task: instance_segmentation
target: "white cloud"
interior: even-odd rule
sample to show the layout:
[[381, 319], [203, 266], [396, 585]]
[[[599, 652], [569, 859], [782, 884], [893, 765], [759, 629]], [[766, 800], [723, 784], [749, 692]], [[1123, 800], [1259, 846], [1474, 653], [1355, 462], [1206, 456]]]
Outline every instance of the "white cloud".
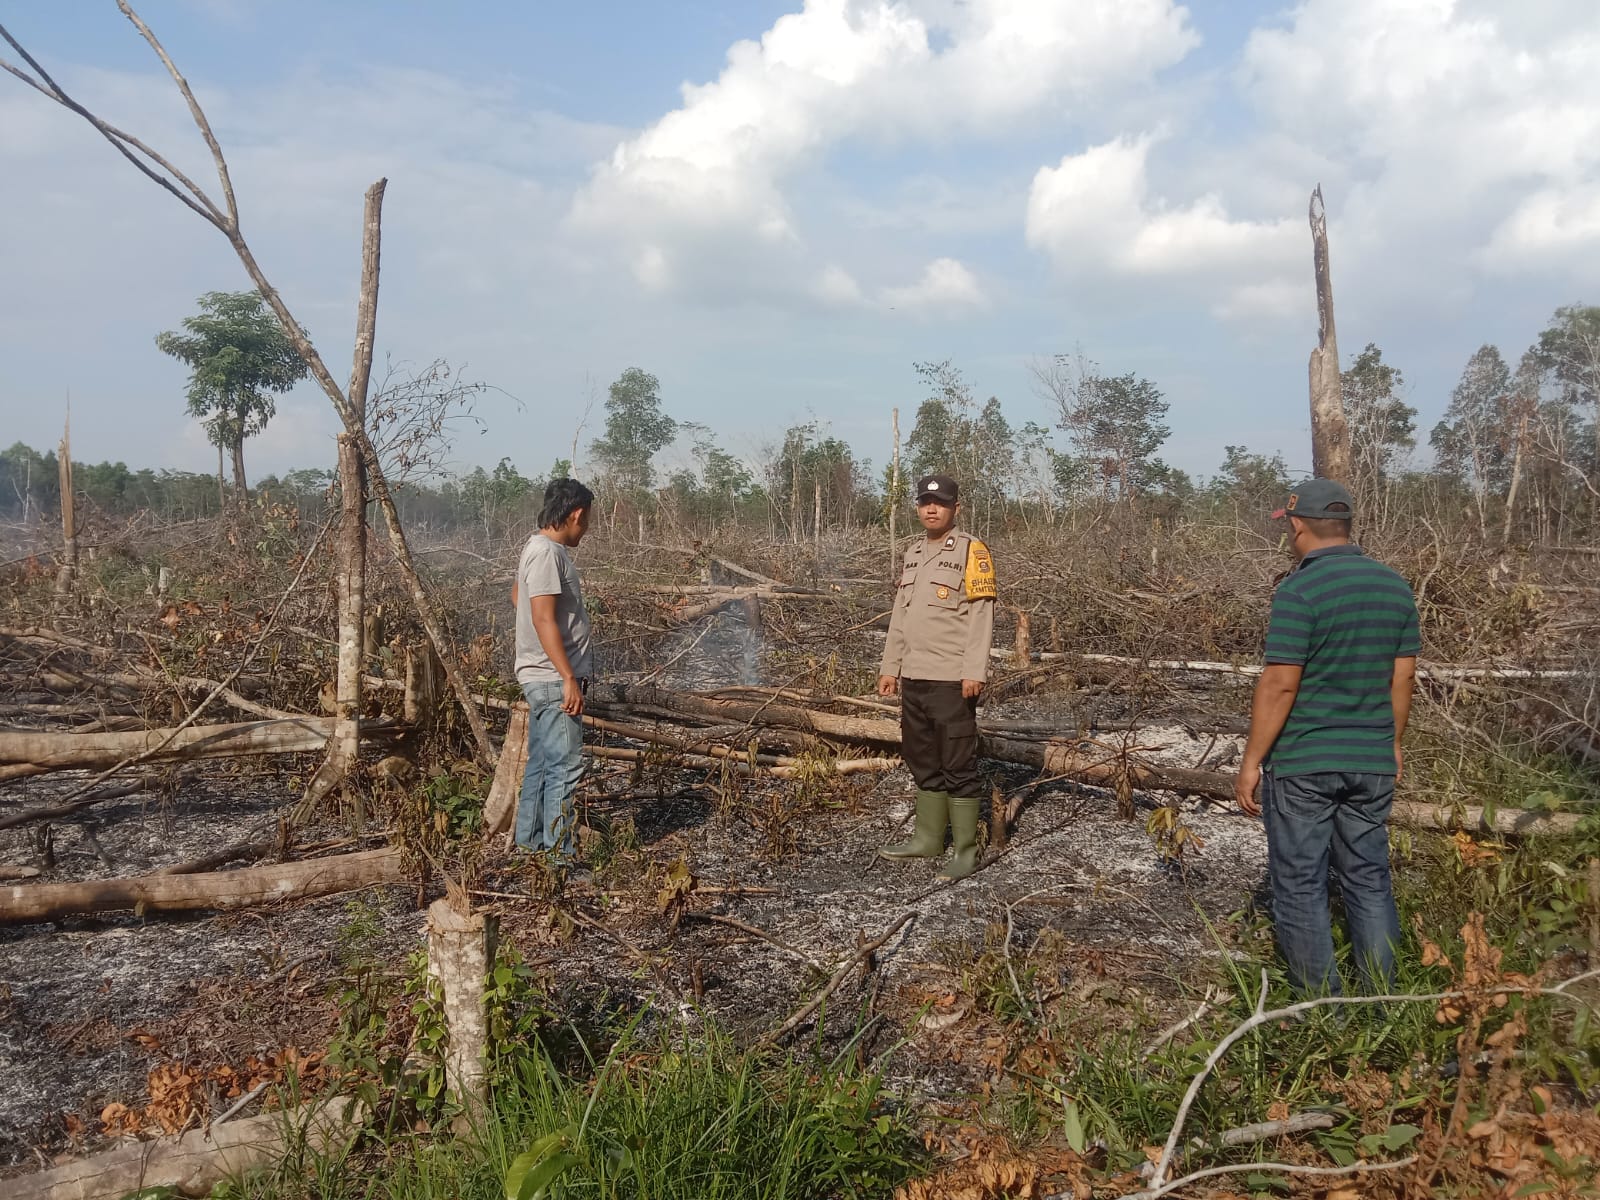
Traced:
[[1591, 274], [1600, 257], [1600, 183], [1541, 190], [1520, 203], [1514, 212], [1496, 229], [1480, 257], [1485, 267], [1498, 272], [1513, 272], [1531, 263], [1542, 266], [1563, 265], [1570, 269], [1580, 268]]
[[836, 264], [829, 264], [813, 283], [813, 295], [827, 305], [837, 307], [855, 306], [863, 303], [864, 297], [859, 284], [849, 272]]
[[883, 289], [883, 301], [888, 307], [923, 312], [946, 311], [987, 307], [989, 302], [977, 279], [969, 269], [955, 259], [941, 258], [929, 263], [918, 281], [912, 284]]
[[[1334, 163], [1329, 196], [1337, 193], [1346, 231], [1369, 263], [1388, 265], [1401, 249], [1420, 257], [1449, 248], [1437, 265], [1451, 275], [1475, 263], [1506, 271], [1522, 265], [1544, 272], [1559, 254], [1600, 253], [1600, 222], [1594, 217], [1600, 165], [1600, 7], [1587, 0], [1538, 0], [1518, 7], [1453, 0], [1309, 0], [1296, 8], [1287, 27], [1253, 32], [1243, 56], [1240, 81], [1264, 118], [1287, 130], [1317, 131], [1317, 140]], [[1580, 254], [1570, 267], [1595, 261]]]
[[788, 278], [796, 292], [812, 291], [813, 257], [785, 189], [790, 180], [849, 138], [880, 144], [1011, 133], [1015, 122], [1098, 93], [1122, 89], [1181, 59], [1197, 41], [1183, 8], [1167, 0], [972, 0], [806, 0], [802, 11], [781, 17], [759, 40], [735, 43], [719, 78], [709, 83], [683, 86], [683, 105], [613, 151], [574, 200], [571, 228], [618, 244], [625, 258], [636, 263], [646, 251], [666, 264], [661, 274], [689, 290], [730, 282], [709, 259], [737, 259], [762, 275], [765, 290]]
[[1057, 166], [1039, 169], [1029, 193], [1025, 226], [1027, 239], [1068, 275], [1119, 275], [1190, 280], [1218, 290], [1212, 310], [1237, 316], [1257, 309], [1260, 297], [1282, 294], [1286, 276], [1303, 256], [1299, 232], [1290, 220], [1258, 221], [1230, 219], [1221, 198], [1210, 193], [1181, 206], [1151, 195], [1146, 163], [1155, 140], [1145, 137], [1132, 140], [1121, 138], [1063, 158]]

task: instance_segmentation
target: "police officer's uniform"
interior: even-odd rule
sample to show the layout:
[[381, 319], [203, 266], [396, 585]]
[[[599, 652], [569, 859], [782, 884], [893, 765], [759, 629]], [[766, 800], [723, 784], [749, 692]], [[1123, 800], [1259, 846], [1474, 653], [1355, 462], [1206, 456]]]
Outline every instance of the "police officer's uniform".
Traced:
[[[962, 697], [962, 679], [986, 680], [997, 589], [993, 559], [983, 541], [954, 529], [941, 539], [917, 538], [906, 548], [879, 674], [899, 679], [902, 702], [902, 752], [917, 784], [917, 832], [910, 841], [882, 849], [886, 857], [933, 857], [942, 854], [947, 819], [953, 832], [956, 852], [943, 874], [957, 878], [969, 873], [975, 862], [978, 797], [976, 700]], [[917, 499], [930, 496], [953, 506], [959, 493], [953, 480], [937, 475], [919, 479]]]

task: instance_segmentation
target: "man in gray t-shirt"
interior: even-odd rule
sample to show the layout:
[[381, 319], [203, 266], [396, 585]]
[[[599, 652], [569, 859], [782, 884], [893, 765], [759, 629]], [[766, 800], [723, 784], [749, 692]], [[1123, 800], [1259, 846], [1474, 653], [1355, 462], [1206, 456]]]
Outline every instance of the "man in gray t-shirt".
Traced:
[[594, 497], [589, 488], [571, 479], [556, 479], [547, 486], [540, 516], [541, 529], [529, 538], [519, 561], [515, 587], [515, 672], [529, 706], [528, 758], [514, 826], [515, 844], [531, 851], [549, 851], [557, 865], [569, 864], [575, 856], [572, 802], [581, 772], [583, 694], [594, 669], [590, 629], [577, 571], [570, 554], [587, 530]]
[[516, 578], [517, 599], [515, 639], [515, 674], [519, 683], [560, 682], [565, 678], [543, 646], [534, 622], [534, 605], [522, 600], [548, 596], [554, 598], [554, 622], [572, 675], [584, 681], [594, 673], [590, 624], [585, 608], [577, 570], [567, 546], [541, 530], [532, 535], [522, 551]]

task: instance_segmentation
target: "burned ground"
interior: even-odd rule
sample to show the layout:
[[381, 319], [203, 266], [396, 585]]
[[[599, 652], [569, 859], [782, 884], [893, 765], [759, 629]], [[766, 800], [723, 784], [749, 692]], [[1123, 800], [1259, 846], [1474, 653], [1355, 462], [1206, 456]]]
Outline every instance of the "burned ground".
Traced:
[[[594, 882], [552, 893], [527, 862], [491, 848], [476, 899], [499, 919], [503, 937], [535, 965], [560, 1012], [652, 1010], [655, 1020], [714, 1021], [743, 1037], [757, 1037], [806, 1000], [863, 937], [873, 938], [907, 911], [916, 916], [880, 953], [869, 981], [850, 980], [823, 1008], [822, 1037], [836, 1042], [881, 1013], [871, 1044], [886, 1045], [909, 1027], [912, 1041], [889, 1061], [889, 1079], [920, 1099], [949, 1098], [979, 1086], [989, 1069], [961, 1038], [982, 1028], [986, 1014], [950, 1004], [972, 987], [971, 970], [1013, 912], [1009, 954], [1031, 963], [1029, 988], [1161, 1011], [1182, 1006], [1179, 978], [1225, 951], [1214, 930], [1250, 902], [1264, 865], [1260, 827], [1203, 805], [1186, 805], [1183, 819], [1205, 843], [1180, 867], [1160, 858], [1142, 822], [1117, 819], [1108, 794], [988, 763], [997, 784], [1029, 796], [1008, 848], [968, 881], [941, 885], [933, 863], [887, 864], [874, 853], [909, 817], [911, 784], [904, 771], [845, 779], [797, 801], [795, 788], [766, 780], [730, 797], [701, 771], [596, 769], [586, 789], [585, 836], [591, 858], [602, 863]], [[150, 1072], [176, 1062], [198, 1070], [294, 1049], [316, 1055], [334, 1034], [342, 947], [353, 937], [399, 972], [422, 927], [415, 887], [234, 914], [181, 918], [125, 914], [0, 930], [0, 976], [7, 993], [0, 1066], [10, 1085], [0, 1105], [0, 1147], [13, 1167], [95, 1144], [106, 1105], [149, 1106]], [[166, 797], [106, 802], [91, 817], [108, 868], [70, 820], [54, 824], [56, 869], [74, 879], [164, 868], [236, 839], [290, 796], [293, 777], [217, 768]], [[1151, 754], [1188, 765], [1218, 742], [1174, 726], [1145, 729], [1138, 737]], [[26, 828], [0, 832], [0, 863], [33, 862], [37, 845]], [[677, 862], [694, 874], [681, 903], [664, 907], [660, 896]], [[45, 803], [75, 781], [57, 776], [27, 785], [29, 803]], [[301, 845], [350, 843], [347, 828], [303, 830]], [[1042, 702], [1030, 697], [994, 710], [993, 717], [1037, 717]], [[726, 916], [768, 935], [764, 938], [707, 917]], [[604, 928], [572, 923], [574, 913]], [[816, 1036], [814, 1019], [797, 1032]]]

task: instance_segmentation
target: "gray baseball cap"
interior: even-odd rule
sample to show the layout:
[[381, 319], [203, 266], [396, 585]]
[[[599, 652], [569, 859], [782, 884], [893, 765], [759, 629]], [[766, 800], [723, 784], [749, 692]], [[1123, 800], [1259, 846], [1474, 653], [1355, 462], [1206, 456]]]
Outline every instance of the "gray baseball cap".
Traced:
[[[1289, 496], [1285, 505], [1271, 514], [1275, 518], [1294, 516], [1310, 519], [1323, 518], [1350, 520], [1354, 518], [1354, 503], [1350, 492], [1338, 481], [1322, 478], [1313, 478], [1298, 486]], [[1333, 505], [1343, 505], [1336, 510]]]

